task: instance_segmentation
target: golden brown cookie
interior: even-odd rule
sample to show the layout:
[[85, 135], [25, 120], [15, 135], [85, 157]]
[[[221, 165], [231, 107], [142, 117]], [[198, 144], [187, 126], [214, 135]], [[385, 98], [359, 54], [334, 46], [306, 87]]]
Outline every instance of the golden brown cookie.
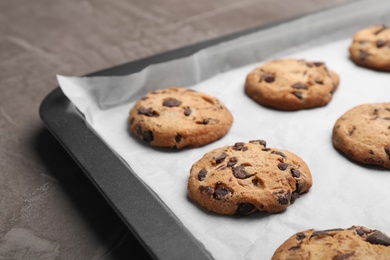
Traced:
[[205, 145], [223, 137], [231, 128], [233, 121], [233, 117], [231, 113], [219, 99], [200, 92], [184, 88], [168, 88], [166, 89], [151, 91], [135, 103], [130, 111], [128, 121], [130, 130], [133, 135], [153, 146], [160, 147], [182, 148], [187, 147], [197, 147]]
[[324, 106], [329, 103], [332, 98], [333, 92], [338, 88], [339, 82], [339, 78], [338, 74], [331, 70], [322, 62], [316, 62], [306, 61], [302, 59], [279, 59], [272, 60], [255, 69], [248, 74], [246, 78], [245, 89], [246, 94], [261, 105], [281, 110], [287, 110], [291, 111], [296, 110], [307, 109]]
[[350, 56], [353, 62], [360, 66], [377, 70], [390, 71], [390, 28], [384, 25], [375, 25], [362, 29], [355, 33], [353, 40], [349, 48]]
[[199, 160], [192, 165], [188, 185], [188, 195], [193, 200], [209, 210], [219, 214], [230, 215], [247, 215], [256, 211], [265, 211], [274, 213], [283, 211], [303, 193], [307, 192], [312, 185], [312, 176], [307, 164], [298, 156], [286, 150], [270, 148], [266, 148], [266, 143], [262, 140], [255, 140], [247, 143], [239, 142], [231, 146], [224, 146], [213, 150], [207, 153]]
[[337, 120], [333, 128], [333, 134], [332, 139], [334, 147], [343, 153], [348, 157], [353, 160], [360, 163], [381, 166], [386, 168], [390, 168], [390, 102], [385, 103], [374, 103], [364, 104], [354, 107], [346, 112], [340, 117]]
[[335, 229], [318, 231], [311, 229], [301, 232], [295, 234], [285, 241], [274, 253], [272, 260], [318, 260], [322, 259], [337, 260], [342, 260], [346, 259], [351, 260], [386, 260], [390, 259], [390, 238], [385, 234], [378, 230], [374, 230], [361, 226], [353, 226], [347, 229]]

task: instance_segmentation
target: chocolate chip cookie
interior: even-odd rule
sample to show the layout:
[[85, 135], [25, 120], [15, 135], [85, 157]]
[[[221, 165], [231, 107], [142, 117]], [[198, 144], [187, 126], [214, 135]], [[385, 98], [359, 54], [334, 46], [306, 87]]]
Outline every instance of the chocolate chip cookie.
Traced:
[[375, 25], [362, 29], [355, 33], [353, 40], [349, 48], [350, 56], [353, 62], [360, 66], [377, 70], [386, 71], [390, 71], [390, 28], [384, 25]]
[[151, 91], [137, 101], [130, 111], [128, 121], [130, 132], [136, 137], [150, 144], [151, 146], [172, 148], [197, 147], [205, 145], [223, 137], [231, 128], [233, 121], [233, 117], [231, 113], [219, 99], [194, 90], [183, 88], [168, 88], [166, 89]]
[[272, 260], [299, 260], [304, 259], [308, 260], [321, 259], [335, 259], [340, 260], [344, 259], [353, 260], [361, 259], [368, 260], [386, 260], [390, 259], [390, 237], [378, 230], [374, 230], [361, 226], [353, 226], [347, 229], [343, 229], [317, 230], [311, 229], [301, 232], [295, 234], [285, 241], [274, 253]]
[[282, 110], [286, 110], [291, 111], [325, 106], [331, 101], [333, 93], [339, 86], [339, 77], [337, 73], [329, 69], [324, 62], [314, 62], [301, 59], [279, 59], [272, 60], [256, 68], [247, 75], [245, 86], [245, 93], [253, 100], [264, 106]]
[[358, 105], [349, 110], [337, 119], [333, 128], [333, 134], [332, 139], [334, 147], [351, 159], [362, 164], [376, 165], [390, 169], [390, 102], [385, 103], [371, 103]]
[[289, 206], [303, 193], [307, 192], [312, 185], [312, 176], [307, 164], [298, 156], [286, 150], [270, 148], [266, 148], [266, 142], [262, 140], [254, 140], [247, 143], [238, 142], [231, 146], [224, 146], [208, 152], [199, 160], [192, 165], [187, 190], [190, 198], [210, 211], [225, 215], [247, 215], [256, 211], [265, 211], [273, 213], [284, 211]]

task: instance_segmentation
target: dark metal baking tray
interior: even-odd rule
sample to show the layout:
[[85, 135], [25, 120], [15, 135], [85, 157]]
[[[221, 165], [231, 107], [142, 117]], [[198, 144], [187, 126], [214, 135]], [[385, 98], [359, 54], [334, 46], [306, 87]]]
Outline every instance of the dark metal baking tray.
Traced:
[[[213, 259], [211, 255], [203, 245], [193, 236], [164, 203], [131, 169], [128, 165], [107, 146], [87, 125], [83, 117], [64, 94], [58, 86], [44, 98], [41, 104], [39, 112], [42, 119], [46, 126], [78, 164], [85, 173], [107, 200], [154, 259]], [[90, 74], [85, 76], [127, 75], [137, 72], [150, 65], [188, 56], [208, 47], [262, 30], [300, 18], [300, 16], [250, 29], [215, 39], [160, 54], [124, 64]]]

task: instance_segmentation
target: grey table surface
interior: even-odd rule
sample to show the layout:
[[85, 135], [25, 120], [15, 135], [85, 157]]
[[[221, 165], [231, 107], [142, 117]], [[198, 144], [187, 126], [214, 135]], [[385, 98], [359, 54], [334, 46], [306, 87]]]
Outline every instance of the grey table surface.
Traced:
[[349, 2], [353, 0], [291, 0], [283, 1], [261, 0], [217, 0], [213, 1], [145, 0], [123, 0], [105, 1], [101, 0], [35, 1], [22, 0], [8, 1], [2, 0], [0, 4], [0, 259], [149, 259], [148, 254], [106, 201], [63, 148], [45, 127], [38, 112], [42, 100], [57, 87], [56, 74], [79, 76], [160, 53], [255, 27], [306, 14]]

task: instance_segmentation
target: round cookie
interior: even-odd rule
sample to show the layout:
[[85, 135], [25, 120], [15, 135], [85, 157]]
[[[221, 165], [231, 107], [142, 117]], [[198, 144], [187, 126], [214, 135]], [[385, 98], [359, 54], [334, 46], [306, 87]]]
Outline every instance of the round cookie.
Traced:
[[357, 162], [365, 164], [381, 166], [385, 168], [390, 168], [390, 102], [385, 103], [376, 103], [362, 104], [352, 108], [339, 117], [335, 123], [333, 130], [332, 141], [335, 148], [343, 153], [349, 158]]
[[252, 99], [264, 106], [282, 110], [292, 111], [295, 110], [307, 109], [324, 106], [329, 103], [332, 98], [333, 92], [338, 88], [339, 82], [339, 77], [337, 73], [331, 70], [322, 62], [313, 62], [300, 59], [279, 59], [272, 60], [256, 68], [247, 75], [245, 86], [245, 93]]
[[261, 140], [255, 140], [247, 143], [239, 142], [231, 146], [224, 146], [213, 150], [207, 153], [191, 167], [187, 190], [190, 198], [210, 211], [224, 215], [247, 215], [256, 211], [265, 211], [273, 213], [284, 211], [290, 205], [303, 193], [307, 192], [312, 185], [312, 176], [307, 164], [298, 156], [286, 150], [270, 148], [266, 148], [266, 142]]
[[233, 121], [233, 117], [231, 113], [219, 99], [194, 90], [183, 88], [166, 88], [168, 89], [157, 90], [149, 92], [142, 98], [137, 101], [130, 111], [128, 122], [131, 133], [138, 138], [148, 143], [152, 146], [161, 147], [179, 148], [190, 147], [197, 147], [205, 145], [223, 137], [231, 128]]
[[355, 33], [353, 40], [349, 48], [350, 57], [354, 63], [360, 66], [377, 70], [390, 71], [390, 30], [387, 26], [381, 25], [375, 25], [362, 29]]
[[360, 259], [369, 260], [386, 260], [390, 259], [390, 237], [378, 230], [374, 230], [361, 226], [353, 226], [347, 229], [335, 229], [318, 231], [311, 229], [301, 232], [295, 234], [285, 241], [274, 253], [272, 260], [299, 260], [304, 259], [308, 260], [321, 259], [340, 259], [356, 260]]

